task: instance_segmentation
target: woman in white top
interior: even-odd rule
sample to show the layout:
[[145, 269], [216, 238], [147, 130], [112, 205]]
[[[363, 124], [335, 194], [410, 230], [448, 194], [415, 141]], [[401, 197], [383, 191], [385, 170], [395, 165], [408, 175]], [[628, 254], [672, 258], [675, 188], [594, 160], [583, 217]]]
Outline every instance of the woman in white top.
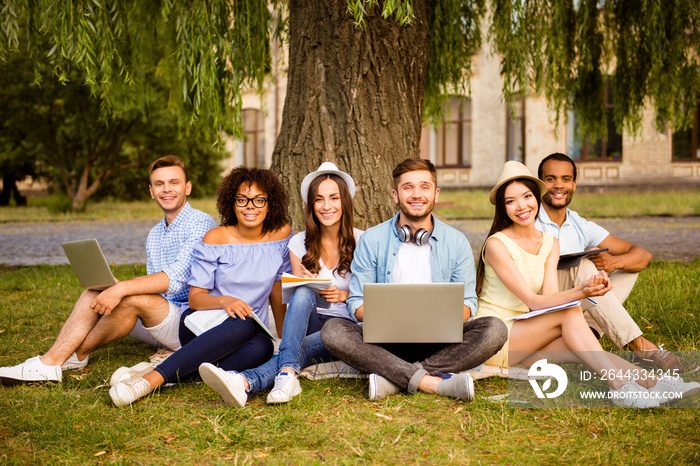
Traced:
[[325, 162], [315, 171], [305, 177], [301, 186], [301, 193], [305, 204], [305, 231], [294, 236], [289, 243], [291, 265], [294, 276], [330, 278], [332, 286], [317, 292], [302, 286], [295, 291], [288, 305], [278, 356], [259, 367], [242, 372], [226, 371], [211, 364], [202, 364], [199, 369], [200, 375], [207, 384], [219, 393], [227, 404], [242, 407], [247, 402], [247, 394], [272, 388], [267, 398], [267, 403], [281, 403], [288, 402], [302, 391], [297, 376], [302, 368], [312, 363], [331, 360], [331, 356], [320, 339], [320, 329], [330, 318], [348, 318], [345, 302], [349, 294], [350, 268], [356, 243], [363, 231], [353, 228], [353, 208], [352, 199], [355, 193], [355, 185], [351, 176], [339, 170], [333, 163]]

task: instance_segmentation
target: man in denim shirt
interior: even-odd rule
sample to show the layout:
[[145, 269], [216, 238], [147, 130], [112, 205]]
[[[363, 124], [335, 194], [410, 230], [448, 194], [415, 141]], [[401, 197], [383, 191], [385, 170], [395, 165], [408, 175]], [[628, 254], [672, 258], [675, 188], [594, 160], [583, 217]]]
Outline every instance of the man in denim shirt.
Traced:
[[147, 275], [119, 282], [103, 291], [86, 290], [81, 295], [51, 348], [44, 355], [31, 358], [16, 366], [0, 368], [0, 381], [4, 386], [32, 382], [61, 382], [63, 369], [81, 370], [86, 366], [91, 352], [128, 334], [137, 339], [174, 350], [179, 349], [179, 323], [180, 305], [187, 301], [192, 248], [216, 223], [210, 215], [192, 208], [186, 200], [192, 189], [184, 162], [175, 156], [169, 155], [155, 160], [149, 168], [150, 178], [149, 189], [152, 197], [165, 214], [163, 220], [152, 229], [147, 240]]
[[497, 318], [470, 319], [476, 314], [475, 269], [472, 251], [468, 241], [463, 234], [433, 217], [432, 213], [439, 194], [436, 170], [430, 161], [419, 159], [406, 159], [393, 170], [394, 186], [392, 195], [399, 208], [399, 213], [391, 219], [366, 231], [355, 248], [347, 309], [351, 318], [357, 321], [363, 321], [363, 284], [368, 283], [414, 283], [453, 282], [465, 284], [463, 324], [463, 342], [455, 344], [381, 344], [363, 343], [363, 327], [345, 319], [333, 319], [322, 328], [321, 335], [324, 344], [334, 356], [365, 373], [370, 373], [369, 399], [378, 400], [404, 389], [411, 393], [421, 391], [459, 398], [468, 402], [474, 397], [473, 379], [467, 374], [454, 373], [477, 367], [498, 351], [508, 338], [505, 325]]

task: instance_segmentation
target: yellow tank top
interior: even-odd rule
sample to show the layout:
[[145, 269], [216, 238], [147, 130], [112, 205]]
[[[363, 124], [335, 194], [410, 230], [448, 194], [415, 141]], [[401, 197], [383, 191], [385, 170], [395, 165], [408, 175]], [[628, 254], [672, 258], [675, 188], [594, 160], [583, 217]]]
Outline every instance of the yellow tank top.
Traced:
[[[479, 296], [477, 317], [492, 316], [499, 318], [506, 323], [509, 333], [514, 321], [505, 319], [530, 311], [527, 306], [503, 284], [492, 267], [485, 265], [485, 274], [481, 292]], [[543, 233], [543, 240], [539, 252], [535, 254], [531, 254], [519, 247], [516, 243], [501, 232], [497, 232], [489, 238], [498, 238], [507, 248], [513, 260], [528, 286], [535, 294], [541, 294], [545, 272], [545, 264], [553, 245], [553, 236], [547, 233]], [[500, 351], [484, 364], [507, 367], [508, 341]]]

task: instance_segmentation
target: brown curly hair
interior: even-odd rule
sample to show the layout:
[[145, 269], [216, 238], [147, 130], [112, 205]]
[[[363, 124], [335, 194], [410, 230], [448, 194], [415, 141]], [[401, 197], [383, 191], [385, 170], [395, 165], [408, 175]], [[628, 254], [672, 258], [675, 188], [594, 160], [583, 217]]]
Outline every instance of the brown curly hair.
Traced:
[[251, 168], [240, 166], [231, 170], [222, 180], [217, 192], [217, 210], [220, 215], [220, 226], [234, 226], [239, 222], [236, 214], [235, 199], [242, 184], [254, 184], [263, 192], [268, 199], [268, 212], [263, 222], [262, 232], [266, 233], [278, 230], [288, 224], [288, 210], [289, 198], [282, 184], [276, 174], [269, 169]]

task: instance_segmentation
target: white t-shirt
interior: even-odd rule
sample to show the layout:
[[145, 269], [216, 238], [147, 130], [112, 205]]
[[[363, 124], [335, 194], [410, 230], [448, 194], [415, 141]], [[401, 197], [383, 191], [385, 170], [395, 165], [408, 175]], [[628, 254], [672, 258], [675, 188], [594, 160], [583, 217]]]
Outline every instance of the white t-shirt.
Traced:
[[[345, 291], [349, 291], [351, 272], [346, 272], [344, 277], [338, 274], [336, 270], [331, 271], [324, 265], [322, 260], [320, 260], [320, 268], [318, 274], [318, 278], [330, 278], [333, 285], [337, 286], [339, 290]], [[306, 254], [305, 239], [305, 231], [295, 235], [289, 242], [289, 251], [300, 259]], [[345, 302], [331, 303], [330, 309], [317, 309], [317, 312], [324, 315], [348, 318], [348, 314]], [[357, 242], [364, 231], [354, 228], [354, 236]]]
[[432, 247], [430, 243], [421, 246], [411, 242], [412, 243], [402, 243], [397, 254], [396, 264], [393, 271], [391, 283], [433, 283], [431, 269], [430, 258]]

